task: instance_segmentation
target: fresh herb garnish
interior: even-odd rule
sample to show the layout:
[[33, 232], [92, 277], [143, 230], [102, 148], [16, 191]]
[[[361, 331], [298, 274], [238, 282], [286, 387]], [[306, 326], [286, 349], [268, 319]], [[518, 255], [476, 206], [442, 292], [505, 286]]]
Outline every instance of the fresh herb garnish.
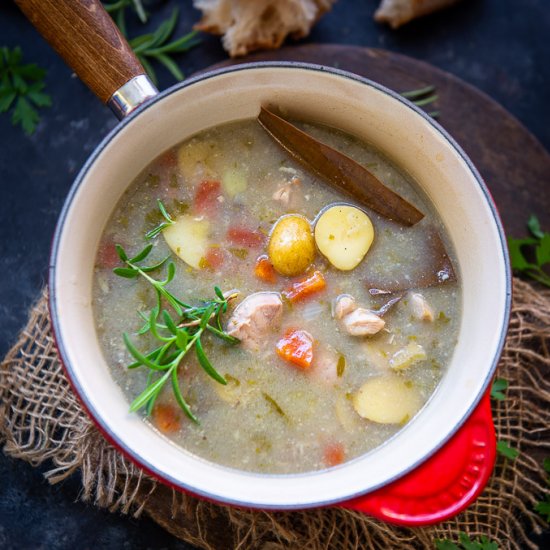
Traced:
[[[545, 500], [541, 501], [536, 504], [535, 509], [545, 520], [545, 521], [550, 523], [550, 494], [548, 491], [545, 496]], [[545, 458], [543, 462], [543, 466], [545, 471], [548, 475], [547, 484], [550, 485], [550, 458]]]
[[471, 540], [469, 536], [463, 532], [459, 532], [459, 540], [458, 544], [447, 539], [436, 539], [435, 543], [437, 550], [498, 550], [498, 543], [491, 541], [485, 536], [481, 536], [479, 540]]
[[164, 220], [163, 222], [162, 222], [153, 229], [147, 232], [145, 236], [148, 240], [155, 238], [158, 235], [167, 227], [175, 223], [171, 216], [168, 213], [161, 200], [157, 198], [157, 204], [160, 212]]
[[[541, 228], [539, 221], [535, 215], [531, 215], [527, 223], [528, 228], [532, 236], [521, 239], [508, 238], [508, 246], [510, 255], [511, 267], [515, 272], [520, 273], [537, 281], [544, 285], [550, 287], [550, 275], [544, 270], [545, 266], [550, 266], [550, 233], [544, 232]], [[531, 257], [534, 261], [527, 259]]]
[[[413, 90], [402, 92], [401, 95], [412, 102], [415, 106], [422, 107], [428, 105], [438, 100], [438, 95], [434, 93], [435, 91], [435, 87], [431, 85], [425, 87]], [[432, 111], [427, 114], [433, 118], [437, 118], [440, 114], [440, 111]]]
[[509, 446], [506, 442], [502, 441], [497, 441], [496, 448], [497, 452], [506, 458], [512, 460], [516, 459], [520, 455], [520, 451], [516, 449]]
[[175, 54], [186, 52], [201, 41], [197, 37], [197, 32], [193, 31], [175, 40], [170, 41], [176, 27], [178, 19], [178, 9], [175, 8], [170, 17], [158, 26], [156, 30], [152, 33], [145, 34], [131, 39], [129, 43], [138, 58], [146, 70], [153, 82], [157, 84], [157, 79], [156, 74], [151, 64], [151, 60], [155, 60], [161, 63], [174, 77], [178, 81], [184, 80], [184, 75], [172, 57]]
[[102, 2], [105, 9], [111, 16], [119, 28], [123, 35], [127, 36], [126, 23], [126, 8], [131, 7], [138, 17], [141, 23], [145, 24], [149, 18], [141, 0], [118, 0], [111, 2]]
[[[144, 367], [150, 369], [145, 390], [132, 402], [129, 411], [133, 412], [145, 407], [149, 415], [157, 398], [166, 383], [170, 381], [177, 402], [188, 417], [196, 423], [198, 420], [183, 397], [178, 380], [178, 368], [186, 355], [193, 347], [200, 365], [209, 376], [221, 384], [227, 383], [223, 376], [218, 373], [207, 357], [201, 339], [206, 331], [230, 344], [235, 344], [240, 341], [226, 333], [222, 327], [221, 315], [226, 312], [229, 301], [236, 297], [236, 292], [226, 297], [218, 287], [214, 287], [216, 298], [204, 301], [200, 306], [189, 305], [178, 298], [165, 287], [174, 279], [176, 265], [167, 258], [155, 264], [147, 266], [141, 264], [149, 255], [154, 245], [150, 244], [131, 259], [120, 245], [115, 246], [120, 259], [127, 266], [115, 268], [113, 273], [126, 278], [144, 278], [154, 288], [157, 298], [155, 307], [148, 314], [140, 313], [145, 322], [138, 335], [149, 334], [160, 344], [150, 352], [142, 353], [134, 344], [127, 333], [123, 334], [125, 345], [135, 361], [127, 367], [130, 369]], [[166, 276], [165, 280], [156, 280], [149, 274], [162, 267], [167, 262]], [[169, 309], [164, 308], [165, 303]]]
[[4, 46], [0, 50], [0, 113], [5, 113], [12, 108], [11, 119], [13, 126], [20, 125], [28, 136], [34, 132], [40, 119], [37, 109], [51, 106], [51, 99], [49, 95], [43, 92], [45, 86], [44, 79], [46, 72], [35, 64], [22, 64], [22, 53], [21, 48], [17, 47], [12, 50]]
[[506, 396], [502, 391], [507, 390], [509, 384], [507, 380], [500, 378], [496, 378], [493, 383], [491, 388], [491, 392], [490, 394], [492, 399], [498, 400], [500, 401], [504, 400]]

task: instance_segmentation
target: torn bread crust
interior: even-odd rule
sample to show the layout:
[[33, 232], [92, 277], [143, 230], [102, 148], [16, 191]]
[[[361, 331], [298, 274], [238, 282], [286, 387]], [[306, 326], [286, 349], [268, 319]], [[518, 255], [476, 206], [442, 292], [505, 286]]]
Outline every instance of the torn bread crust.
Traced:
[[194, 0], [194, 7], [202, 11], [203, 17], [193, 28], [214, 34], [223, 35], [222, 44], [232, 57], [242, 56], [252, 51], [262, 49], [274, 49], [280, 47], [288, 35], [295, 39], [307, 36], [315, 23], [324, 13], [328, 11], [336, 0]]
[[456, 3], [459, 0], [383, 0], [375, 13], [374, 18], [377, 22], [388, 23], [391, 27], [395, 29], [412, 20]]

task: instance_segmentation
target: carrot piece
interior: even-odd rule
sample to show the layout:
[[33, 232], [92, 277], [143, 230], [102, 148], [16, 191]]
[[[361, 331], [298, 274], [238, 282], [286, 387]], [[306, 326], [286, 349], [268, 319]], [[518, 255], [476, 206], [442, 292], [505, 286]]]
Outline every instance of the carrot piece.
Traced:
[[221, 193], [221, 185], [219, 181], [210, 180], [206, 180], [201, 182], [196, 191], [193, 204], [195, 212], [201, 214], [211, 214], [216, 211], [219, 203], [218, 201], [218, 197]]
[[223, 250], [218, 247], [209, 247], [206, 252], [205, 256], [200, 260], [199, 265], [200, 269], [208, 269], [214, 271], [218, 270], [222, 266], [224, 262], [224, 255]]
[[323, 274], [319, 271], [314, 271], [312, 274], [303, 279], [293, 283], [289, 288], [283, 291], [283, 295], [291, 302], [297, 302], [315, 293], [322, 291], [326, 286], [326, 282]]
[[313, 358], [313, 337], [307, 331], [294, 329], [288, 329], [283, 337], [276, 343], [276, 351], [280, 357], [304, 370], [310, 368]]
[[330, 467], [335, 466], [344, 462], [345, 458], [345, 451], [343, 445], [337, 442], [327, 445], [324, 449], [323, 456], [325, 464]]
[[270, 283], [275, 283], [277, 279], [275, 270], [273, 266], [266, 255], [261, 255], [257, 260], [255, 265], [254, 272], [255, 276], [259, 279], [265, 282]]
[[238, 227], [232, 226], [227, 231], [227, 239], [232, 244], [252, 248], [258, 248], [265, 242], [265, 236], [259, 232], [242, 227]]
[[173, 405], [165, 404], [156, 404], [152, 412], [153, 422], [160, 431], [164, 433], [173, 433], [179, 430], [181, 425], [181, 419], [177, 409]]

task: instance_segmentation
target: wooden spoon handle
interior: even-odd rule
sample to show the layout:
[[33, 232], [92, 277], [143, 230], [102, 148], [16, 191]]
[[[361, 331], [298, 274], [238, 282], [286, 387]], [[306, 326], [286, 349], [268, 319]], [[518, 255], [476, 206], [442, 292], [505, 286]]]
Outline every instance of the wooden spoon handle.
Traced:
[[105, 10], [99, 0], [14, 0], [18, 6], [47, 41], [61, 56], [80, 78], [99, 98], [103, 103], [107, 103], [113, 94], [134, 77], [145, 74], [144, 69], [111, 18]]

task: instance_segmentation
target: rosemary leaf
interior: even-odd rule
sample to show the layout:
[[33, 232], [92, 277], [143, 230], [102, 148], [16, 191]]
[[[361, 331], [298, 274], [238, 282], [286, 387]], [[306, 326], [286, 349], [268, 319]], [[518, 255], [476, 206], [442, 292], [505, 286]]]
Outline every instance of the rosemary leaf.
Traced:
[[212, 378], [218, 382], [223, 385], [227, 385], [227, 381], [225, 379], [221, 374], [217, 372], [208, 359], [203, 349], [201, 341], [197, 338], [195, 345], [196, 354], [200, 364], [207, 374]]
[[159, 378], [145, 389], [132, 403], [130, 407], [130, 412], [135, 412], [147, 404], [149, 400], [156, 396], [171, 375], [172, 370], [168, 370], [163, 376]]
[[172, 386], [175, 397], [177, 402], [184, 412], [191, 420], [197, 424], [199, 424], [197, 417], [193, 414], [189, 406], [185, 400], [181, 392], [177, 375], [177, 371], [175, 368], [172, 373]]

